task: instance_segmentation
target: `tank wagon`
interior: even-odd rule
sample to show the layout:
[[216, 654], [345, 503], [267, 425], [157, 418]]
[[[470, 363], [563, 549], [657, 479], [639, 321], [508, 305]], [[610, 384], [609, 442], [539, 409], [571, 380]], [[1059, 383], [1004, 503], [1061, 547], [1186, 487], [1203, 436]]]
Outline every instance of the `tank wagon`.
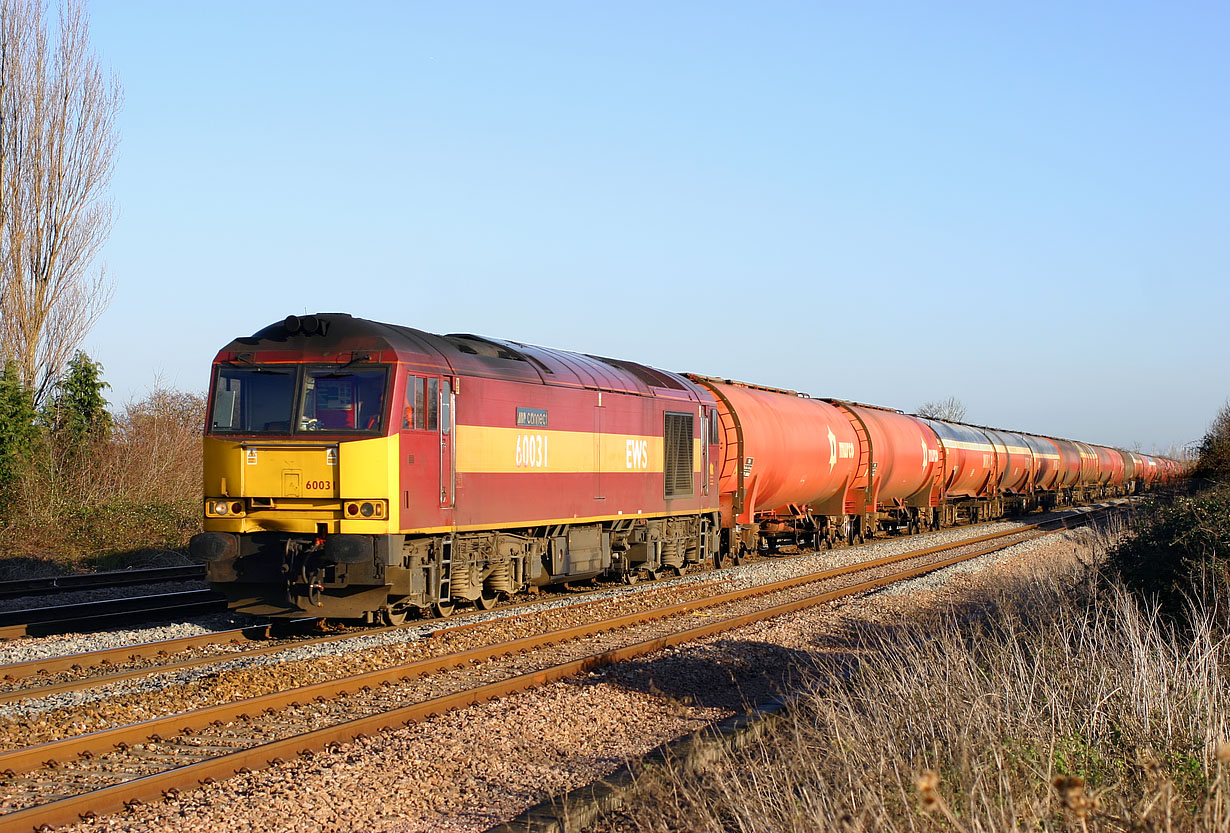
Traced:
[[204, 531], [190, 542], [193, 554], [207, 563], [208, 579], [241, 611], [276, 617], [317, 616], [398, 623], [415, 611], [446, 617], [459, 604], [487, 609], [502, 597], [544, 585], [598, 578], [632, 583], [709, 559], [718, 562], [785, 539], [824, 545], [865, 539], [879, 531], [913, 532], [1143, 489], [1182, 475], [1175, 461], [1065, 440], [926, 419], [899, 411], [696, 375], [681, 375], [631, 362], [464, 334], [443, 335], [331, 313], [287, 318], [224, 347], [214, 359], [204, 447]]

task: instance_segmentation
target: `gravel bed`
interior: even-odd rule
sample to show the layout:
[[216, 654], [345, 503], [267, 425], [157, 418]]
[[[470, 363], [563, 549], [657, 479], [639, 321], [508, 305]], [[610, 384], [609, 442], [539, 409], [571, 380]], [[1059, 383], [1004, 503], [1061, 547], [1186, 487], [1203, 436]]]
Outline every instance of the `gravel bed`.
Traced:
[[[434, 620], [421, 625], [334, 642], [296, 647], [271, 655], [230, 659], [191, 668], [0, 705], [0, 748], [83, 733], [118, 722], [131, 722], [239, 697], [248, 697], [418, 659], [566, 627], [608, 616], [665, 605], [722, 591], [760, 585], [828, 568], [985, 534], [987, 527], [954, 529], [928, 535], [880, 541], [868, 546], [779, 559], [767, 558], [741, 567], [586, 594], [584, 607], [577, 608], [577, 599], [566, 596], [535, 604], [475, 614], [465, 620], [473, 626], [461, 631], [447, 632], [451, 624]], [[1022, 524], [999, 524], [996, 529], [1011, 528]], [[440, 638], [426, 639], [443, 629], [447, 630]], [[270, 669], [281, 666], [282, 672], [275, 675]], [[84, 718], [75, 712], [86, 709]]]
[[[0, 665], [47, 657], [61, 656], [167, 639], [253, 624], [263, 620], [238, 614], [212, 614], [173, 624], [157, 624], [128, 630], [86, 634], [68, 634], [44, 637], [27, 637], [0, 644]], [[1012, 521], [975, 527], [962, 527], [918, 536], [886, 539], [861, 547], [835, 550], [810, 556], [809, 570], [817, 569], [815, 563], [834, 564], [895, 554], [915, 547], [938, 544], [1021, 525]], [[487, 621], [576, 603], [576, 599], [564, 594], [540, 603], [467, 615], [463, 621]], [[708, 573], [703, 572], [674, 579], [662, 580], [649, 584], [608, 589], [586, 598], [607, 598], [629, 592], [640, 592], [670, 584], [685, 584], [707, 580]], [[754, 563], [724, 570], [736, 581], [740, 575], [753, 574], [758, 569], [773, 569], [792, 560], [761, 559]], [[423, 635], [450, 625], [462, 618], [458, 617], [447, 622], [431, 621], [406, 629]], [[1032, 522], [1051, 516], [1037, 516]]]
[[81, 654], [95, 651], [211, 633], [259, 624], [265, 620], [239, 613], [215, 613], [174, 622], [120, 630], [111, 630], [94, 633], [74, 633], [37, 637], [25, 637], [0, 643], [0, 665], [13, 664], [35, 660]]
[[181, 794], [177, 798], [70, 828], [76, 833], [103, 831], [250, 831], [386, 831], [393, 833], [480, 831], [550, 796], [592, 781], [663, 742], [736, 712], [745, 704], [787, 689], [798, 670], [822, 644], [825, 632], [890, 615], [899, 615], [999, 573], [1038, 569], [1072, 557], [1073, 543], [1059, 535], [1015, 546], [1009, 555], [995, 554], [966, 563], [979, 572], [944, 570], [944, 583], [930, 589], [918, 584], [911, 593], [877, 594], [764, 622], [588, 675], [442, 716], [426, 723], [346, 745], [336, 750]]

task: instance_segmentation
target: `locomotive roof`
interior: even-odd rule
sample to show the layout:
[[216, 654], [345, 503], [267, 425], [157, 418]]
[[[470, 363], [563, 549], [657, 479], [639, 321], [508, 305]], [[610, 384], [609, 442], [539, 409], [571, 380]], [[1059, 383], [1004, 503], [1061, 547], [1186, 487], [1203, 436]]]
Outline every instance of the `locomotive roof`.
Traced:
[[309, 316], [292, 316], [261, 329], [252, 336], [235, 339], [218, 353], [216, 361], [261, 363], [290, 361], [349, 362], [358, 354], [367, 353], [370, 360], [397, 360], [421, 372], [481, 377], [607, 391], [671, 397], [708, 402], [708, 396], [697, 386], [680, 375], [636, 363], [468, 334], [437, 335], [409, 327], [356, 318], [346, 313], [320, 313]]

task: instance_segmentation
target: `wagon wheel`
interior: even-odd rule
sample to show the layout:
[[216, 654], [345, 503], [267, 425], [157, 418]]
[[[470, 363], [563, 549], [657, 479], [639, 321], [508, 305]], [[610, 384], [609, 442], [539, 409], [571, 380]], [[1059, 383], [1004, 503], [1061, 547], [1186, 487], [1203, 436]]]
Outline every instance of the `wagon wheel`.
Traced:
[[726, 560], [719, 546], [719, 548], [714, 551], [713, 558], [714, 569], [722, 569]]
[[455, 606], [452, 600], [447, 600], [434, 603], [431, 606], [431, 612], [433, 617], [438, 618], [446, 618], [452, 615]]
[[475, 607], [480, 610], [486, 611], [492, 609], [497, 604], [498, 598], [498, 593], [492, 590], [489, 596], [485, 587], [484, 590], [474, 601]]

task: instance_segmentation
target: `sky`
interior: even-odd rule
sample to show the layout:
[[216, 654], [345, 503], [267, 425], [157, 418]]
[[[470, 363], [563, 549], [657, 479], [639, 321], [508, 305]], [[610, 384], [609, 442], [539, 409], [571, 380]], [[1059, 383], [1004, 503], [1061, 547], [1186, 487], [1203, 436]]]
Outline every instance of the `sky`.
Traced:
[[99, 260], [114, 282], [114, 299], [82, 345], [104, 367], [113, 405], [142, 397], [156, 384], [203, 393], [217, 349], [289, 314], [338, 311], [440, 333], [469, 332], [903, 409], [955, 395], [974, 423], [1152, 451], [1197, 442], [1230, 392], [1230, 48], [1230, 5], [1216, 2], [636, 2], [146, 2], [93, 0], [91, 42], [125, 89], [113, 189], [115, 225]]

